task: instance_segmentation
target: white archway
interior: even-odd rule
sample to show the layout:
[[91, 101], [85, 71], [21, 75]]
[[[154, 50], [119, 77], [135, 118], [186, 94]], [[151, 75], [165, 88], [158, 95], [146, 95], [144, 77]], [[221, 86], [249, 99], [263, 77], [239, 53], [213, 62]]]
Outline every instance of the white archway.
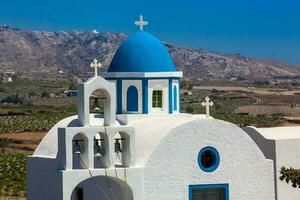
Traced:
[[[129, 185], [124, 181], [117, 178], [106, 176], [96, 176], [85, 180], [81, 182], [74, 188], [70, 199], [73, 200], [81, 199], [86, 200], [97, 200], [101, 199], [106, 200], [133, 200], [133, 193]], [[78, 198], [78, 196], [79, 195], [82, 197]], [[80, 193], [78, 193], [78, 190], [80, 190]]]
[[101, 77], [98, 76], [91, 79], [84, 83], [80, 83], [78, 86], [78, 117], [80, 125], [85, 126], [89, 126], [89, 120], [90, 122], [89, 115], [90, 111], [89, 110], [89, 98], [94, 91], [97, 90], [102, 90], [106, 97], [106, 99], [104, 102], [104, 125], [107, 126], [113, 125], [115, 123], [116, 115], [116, 88], [114, 83], [108, 81]]

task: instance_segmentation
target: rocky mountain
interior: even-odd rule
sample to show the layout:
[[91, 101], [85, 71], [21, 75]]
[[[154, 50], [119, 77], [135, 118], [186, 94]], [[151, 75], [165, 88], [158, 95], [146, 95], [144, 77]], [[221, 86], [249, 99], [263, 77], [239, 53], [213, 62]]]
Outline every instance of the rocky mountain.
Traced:
[[[107, 68], [116, 50], [122, 41], [128, 37], [122, 33], [111, 33], [83, 32], [74, 31], [68, 32], [54, 32], [34, 31], [30, 32], [4, 26], [0, 26], [0, 72], [13, 71], [35, 77], [38, 76], [56, 75], [59, 71], [63, 71], [67, 75], [74, 75], [85, 74], [91, 71], [89, 64], [94, 58], [98, 58]], [[260, 79], [271, 79], [275, 76], [293, 76], [300, 75], [300, 66], [297, 66], [274, 61], [251, 58], [236, 54], [227, 54], [177, 46], [170, 44], [165, 44], [174, 60], [178, 70], [183, 70], [185, 77], [197, 79], [205, 78], [214, 79], [225, 78], [234, 76], [253, 80]]]

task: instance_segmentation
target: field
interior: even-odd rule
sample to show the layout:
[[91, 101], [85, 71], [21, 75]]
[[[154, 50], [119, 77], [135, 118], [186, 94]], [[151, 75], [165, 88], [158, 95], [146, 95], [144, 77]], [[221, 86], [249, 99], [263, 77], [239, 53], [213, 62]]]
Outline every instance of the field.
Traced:
[[26, 184], [26, 156], [21, 154], [5, 154], [0, 156], [0, 196], [4, 196], [21, 197], [25, 196]]
[[0, 133], [14, 132], [35, 131], [45, 131], [49, 130], [52, 126], [60, 120], [68, 116], [75, 114], [75, 110], [65, 109], [59, 109], [61, 108], [56, 109], [52, 108], [52, 109], [47, 110], [36, 110], [28, 112], [25, 112], [29, 110], [25, 110], [21, 112], [19, 109], [18, 113], [15, 115], [4, 115], [0, 116]]
[[61, 91], [61, 90], [65, 90], [69, 88], [73, 83], [74, 82], [70, 80], [60, 79], [54, 80], [36, 79], [32, 79], [14, 78], [14, 82], [4, 83], [0, 83], [0, 99], [1, 99], [7, 96], [15, 94], [18, 94], [23, 97], [29, 95], [27, 94], [32, 94], [33, 96], [38, 95], [42, 95], [43, 92], [51, 93], [55, 94]]

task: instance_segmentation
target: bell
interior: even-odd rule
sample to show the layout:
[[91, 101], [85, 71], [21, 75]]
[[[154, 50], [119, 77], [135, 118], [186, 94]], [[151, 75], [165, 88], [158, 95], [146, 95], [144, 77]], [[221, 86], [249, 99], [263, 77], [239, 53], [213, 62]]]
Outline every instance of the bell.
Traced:
[[99, 112], [100, 108], [99, 101], [98, 103], [98, 98], [95, 98], [93, 105], [93, 109], [97, 112]]
[[121, 148], [121, 145], [119, 139], [116, 139], [115, 144], [115, 152], [118, 153], [122, 153], [123, 152]]
[[103, 152], [100, 145], [98, 141], [96, 139], [95, 144], [95, 155], [93, 155], [97, 158], [99, 158], [103, 156]]
[[82, 153], [81, 150], [80, 145], [78, 141], [79, 140], [75, 140], [74, 149], [73, 150], [74, 154], [80, 155]]

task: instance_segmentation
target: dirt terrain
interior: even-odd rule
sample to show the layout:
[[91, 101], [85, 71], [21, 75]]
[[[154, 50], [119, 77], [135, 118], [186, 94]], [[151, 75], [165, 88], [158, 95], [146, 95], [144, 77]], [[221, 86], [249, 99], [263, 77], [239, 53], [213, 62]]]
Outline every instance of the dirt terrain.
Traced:
[[244, 105], [246, 106], [241, 106], [236, 109], [235, 108], [235, 113], [249, 113], [249, 115], [257, 116], [258, 115], [274, 115], [293, 116], [300, 116], [300, 107], [292, 107], [289, 105]]
[[295, 95], [299, 96], [299, 99], [300, 99], [300, 95], [299, 95], [300, 91], [300, 89], [295, 89], [291, 90], [289, 89], [271, 88], [265, 88], [247, 87], [239, 87], [225, 86], [227, 87], [219, 86], [194, 86], [193, 89], [204, 90], [211, 90], [215, 89], [219, 91], [238, 91], [249, 92], [257, 94], [270, 95]]
[[0, 200], [26, 200], [26, 198], [18, 197], [0, 197]]
[[7, 152], [16, 152], [21, 153], [32, 154], [44, 136], [45, 136], [46, 132], [24, 132], [20, 133], [10, 133], [0, 134], [0, 141], [6, 143], [3, 149]]

